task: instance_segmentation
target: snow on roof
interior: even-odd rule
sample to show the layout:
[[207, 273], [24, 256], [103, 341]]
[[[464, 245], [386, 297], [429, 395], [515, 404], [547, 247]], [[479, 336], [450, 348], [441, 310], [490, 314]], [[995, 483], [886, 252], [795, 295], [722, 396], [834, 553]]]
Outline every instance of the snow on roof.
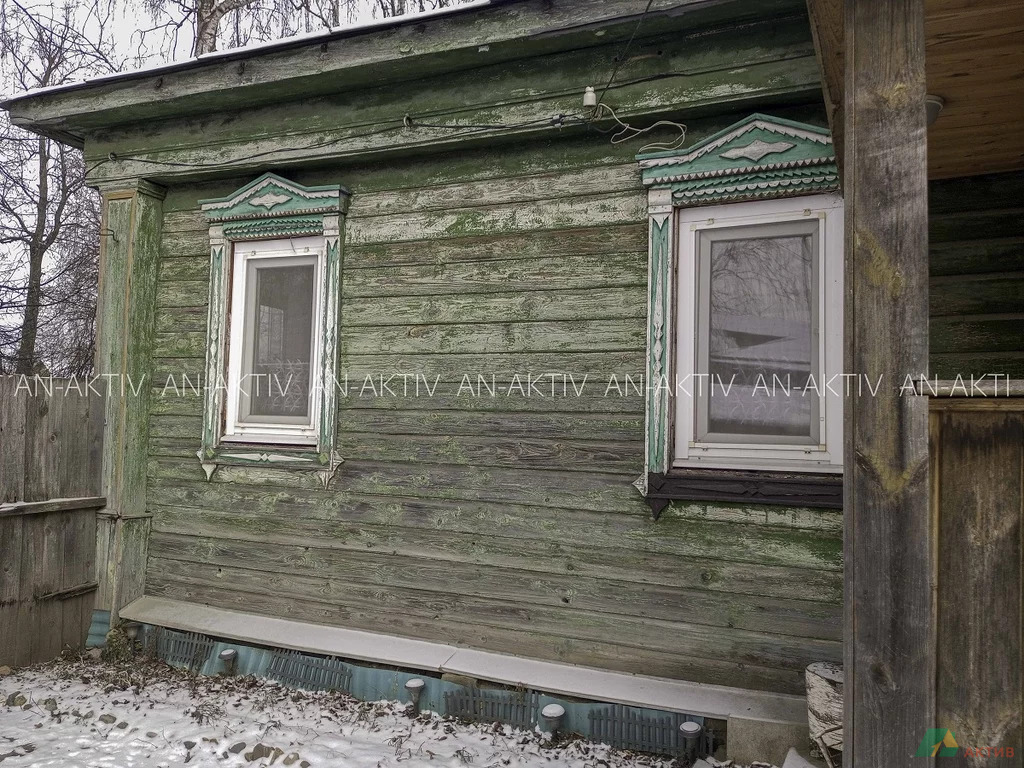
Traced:
[[402, 15], [337, 26], [269, 41], [259, 42], [240, 47], [215, 51], [185, 60], [155, 64], [123, 72], [119, 72], [61, 84], [31, 89], [7, 96], [0, 94], [0, 106], [42, 94], [50, 94], [165, 72], [186, 70], [202, 63], [248, 55], [254, 52], [262, 52], [302, 45], [308, 43], [395, 27], [433, 17], [452, 15], [500, 3], [505, 0], [470, 0], [459, 5], [411, 12]]

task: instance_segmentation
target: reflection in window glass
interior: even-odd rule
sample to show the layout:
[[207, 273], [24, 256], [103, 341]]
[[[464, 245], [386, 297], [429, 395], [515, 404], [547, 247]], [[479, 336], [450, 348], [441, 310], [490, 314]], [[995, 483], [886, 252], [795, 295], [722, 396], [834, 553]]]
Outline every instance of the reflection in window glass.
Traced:
[[313, 327], [315, 267], [312, 263], [273, 265], [274, 259], [264, 266], [253, 264], [249, 287], [250, 295], [250, 310], [247, 314], [249, 352], [246, 356], [249, 363], [243, 373], [249, 380], [243, 389], [249, 392], [248, 417], [308, 417], [310, 405], [311, 362], [313, 358]]
[[699, 255], [698, 332], [698, 372], [708, 375], [706, 390], [698, 400], [698, 439], [714, 442], [818, 442], [818, 405], [813, 374], [817, 369], [817, 245], [816, 222], [726, 228], [702, 231]]

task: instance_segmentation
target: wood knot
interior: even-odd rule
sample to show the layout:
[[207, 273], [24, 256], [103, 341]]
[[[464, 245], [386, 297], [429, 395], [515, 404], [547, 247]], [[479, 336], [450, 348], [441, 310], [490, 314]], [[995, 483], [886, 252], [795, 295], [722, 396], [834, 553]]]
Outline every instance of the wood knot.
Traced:
[[869, 670], [870, 678], [875, 685], [890, 691], [895, 691], [896, 687], [895, 682], [892, 676], [889, 666], [883, 662], [875, 661], [870, 665]]

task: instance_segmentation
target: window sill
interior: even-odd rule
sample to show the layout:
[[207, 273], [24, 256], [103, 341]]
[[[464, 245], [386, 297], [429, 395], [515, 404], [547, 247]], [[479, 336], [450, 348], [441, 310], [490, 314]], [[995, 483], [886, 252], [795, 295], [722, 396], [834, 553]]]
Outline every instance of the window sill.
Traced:
[[223, 442], [215, 448], [199, 451], [197, 454], [209, 480], [219, 466], [248, 467], [256, 467], [324, 472], [331, 474], [343, 460], [338, 455], [332, 456], [319, 452], [312, 446], [297, 446], [263, 443], [241, 443]]
[[648, 477], [646, 500], [656, 520], [671, 501], [693, 501], [764, 504], [804, 507], [841, 509], [843, 505], [843, 482], [841, 474], [806, 473], [716, 469], [673, 469], [667, 474], [650, 473]]

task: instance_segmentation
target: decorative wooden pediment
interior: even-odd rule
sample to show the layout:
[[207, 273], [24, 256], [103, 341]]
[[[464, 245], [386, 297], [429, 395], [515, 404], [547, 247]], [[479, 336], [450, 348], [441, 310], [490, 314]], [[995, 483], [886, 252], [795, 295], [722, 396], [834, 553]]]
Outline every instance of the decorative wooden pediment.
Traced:
[[674, 206], [689, 206], [757, 199], [833, 192], [839, 190], [839, 178], [831, 138], [827, 129], [757, 113], [687, 149], [638, 155], [644, 185], [651, 189], [670, 189]]
[[299, 236], [322, 233], [324, 216], [344, 214], [349, 196], [349, 192], [338, 185], [315, 186], [309, 187], [300, 185], [268, 172], [226, 197], [199, 201], [201, 207], [209, 222], [222, 224], [225, 236], [234, 239], [256, 239]]

